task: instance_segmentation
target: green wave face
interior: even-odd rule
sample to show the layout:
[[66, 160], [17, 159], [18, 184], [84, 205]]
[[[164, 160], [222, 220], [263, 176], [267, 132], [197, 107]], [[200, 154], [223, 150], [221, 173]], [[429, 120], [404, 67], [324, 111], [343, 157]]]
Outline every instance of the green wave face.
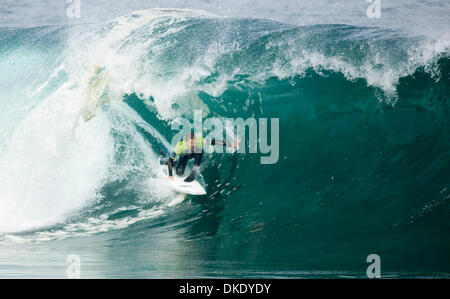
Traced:
[[[373, 253], [380, 255], [385, 273], [399, 276], [432, 275], [445, 276], [449, 271], [449, 204], [450, 190], [449, 69], [448, 46], [442, 42], [379, 29], [341, 25], [319, 25], [300, 27], [261, 20], [219, 18], [199, 11], [179, 10], [154, 10], [137, 12], [107, 23], [102, 27], [87, 25], [22, 29], [0, 29], [0, 194], [0, 229], [4, 256], [21, 246], [44, 252], [77, 244], [88, 260], [108, 266], [109, 271], [87, 268], [86, 275], [119, 277], [131, 271], [137, 276], [202, 277], [206, 276], [267, 277], [293, 277], [365, 276], [366, 256]], [[192, 120], [195, 109], [202, 109], [206, 118], [279, 118], [279, 161], [265, 166], [260, 161], [262, 154], [206, 154], [202, 166], [202, 179], [209, 194], [199, 197], [187, 196], [180, 204], [171, 205], [179, 197], [162, 184], [158, 160], [160, 147], [166, 147], [175, 134], [170, 125], [180, 116]]]

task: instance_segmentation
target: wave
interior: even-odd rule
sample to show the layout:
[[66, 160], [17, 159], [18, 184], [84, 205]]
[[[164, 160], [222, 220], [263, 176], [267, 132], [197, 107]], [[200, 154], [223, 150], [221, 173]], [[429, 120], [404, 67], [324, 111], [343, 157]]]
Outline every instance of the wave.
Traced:
[[[379, 248], [388, 252], [399, 242], [405, 247], [427, 236], [427, 244], [448, 248], [441, 236], [447, 232], [450, 163], [449, 124], [449, 62], [447, 41], [407, 36], [385, 29], [339, 25], [294, 26], [264, 20], [220, 18], [202, 11], [161, 9], [137, 12], [100, 25], [51, 26], [25, 29], [14, 28], [0, 29], [0, 209], [0, 228], [2, 242], [33, 242], [133, 228], [185, 226], [192, 230], [192, 237], [232, 235], [225, 247], [232, 248], [241, 240], [252, 239], [239, 247], [251, 249], [256, 243], [270, 253], [276, 247], [283, 256], [293, 256], [299, 245], [317, 266], [318, 254], [346, 244], [366, 244], [358, 249]], [[178, 116], [193, 118], [193, 109], [202, 109], [206, 115], [220, 117], [276, 117], [280, 119], [280, 159], [276, 165], [259, 165], [259, 154], [206, 155], [202, 172], [208, 191], [207, 197], [189, 198], [189, 204], [172, 208], [184, 200], [164, 187], [157, 163], [161, 139], [166, 145], [175, 133], [169, 127]], [[432, 261], [440, 262], [446, 255], [438, 251]], [[144, 122], [153, 128], [151, 133], [138, 124]], [[415, 245], [414, 255], [426, 245]], [[369, 240], [365, 232], [375, 234]]]

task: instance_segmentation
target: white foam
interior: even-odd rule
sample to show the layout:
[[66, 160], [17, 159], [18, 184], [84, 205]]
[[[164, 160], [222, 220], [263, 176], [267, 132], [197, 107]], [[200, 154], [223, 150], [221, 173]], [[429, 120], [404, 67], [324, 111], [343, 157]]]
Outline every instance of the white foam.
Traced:
[[0, 231], [20, 231], [51, 224], [62, 220], [67, 212], [81, 207], [86, 201], [95, 197], [96, 191], [106, 172], [112, 149], [111, 140], [108, 133], [108, 121], [100, 114], [92, 122], [86, 123], [79, 121], [79, 106], [76, 96], [61, 91], [41, 102], [18, 123], [5, 149], [0, 156], [0, 227]]

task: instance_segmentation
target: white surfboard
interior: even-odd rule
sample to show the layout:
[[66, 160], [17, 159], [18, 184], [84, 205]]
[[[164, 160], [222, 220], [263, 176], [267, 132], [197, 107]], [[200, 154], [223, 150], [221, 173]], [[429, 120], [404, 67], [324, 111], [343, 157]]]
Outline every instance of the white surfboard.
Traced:
[[[165, 165], [160, 165], [164, 176], [166, 176], [167, 181], [170, 187], [174, 190], [181, 193], [193, 195], [203, 195], [207, 194], [206, 190], [203, 187], [197, 180], [195, 180], [191, 182], [184, 182], [185, 177], [183, 177], [177, 176], [174, 172], [173, 176], [173, 180], [167, 178], [168, 167]], [[187, 173], [189, 173], [189, 170], [186, 170]]]
[[167, 179], [168, 180], [171, 187], [175, 190], [182, 193], [193, 195], [204, 195], [207, 193], [206, 192], [202, 185], [196, 180], [193, 181], [188, 183], [189, 182], [184, 182], [184, 178], [173, 175], [173, 180]]
[[107, 72], [104, 67], [95, 66], [93, 71], [89, 75], [84, 78], [84, 83], [87, 102], [81, 113], [85, 121], [88, 121], [94, 117], [97, 109], [100, 105], [109, 102], [109, 99], [105, 98], [107, 92], [107, 88], [110, 81], [110, 76]]

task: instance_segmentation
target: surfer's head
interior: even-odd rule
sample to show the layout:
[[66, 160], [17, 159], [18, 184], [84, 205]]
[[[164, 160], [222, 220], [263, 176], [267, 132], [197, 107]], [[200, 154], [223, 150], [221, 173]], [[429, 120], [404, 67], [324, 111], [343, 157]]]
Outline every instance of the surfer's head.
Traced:
[[191, 148], [193, 149], [195, 146], [195, 136], [193, 132], [190, 132], [186, 135], [185, 140], [185, 144]]

